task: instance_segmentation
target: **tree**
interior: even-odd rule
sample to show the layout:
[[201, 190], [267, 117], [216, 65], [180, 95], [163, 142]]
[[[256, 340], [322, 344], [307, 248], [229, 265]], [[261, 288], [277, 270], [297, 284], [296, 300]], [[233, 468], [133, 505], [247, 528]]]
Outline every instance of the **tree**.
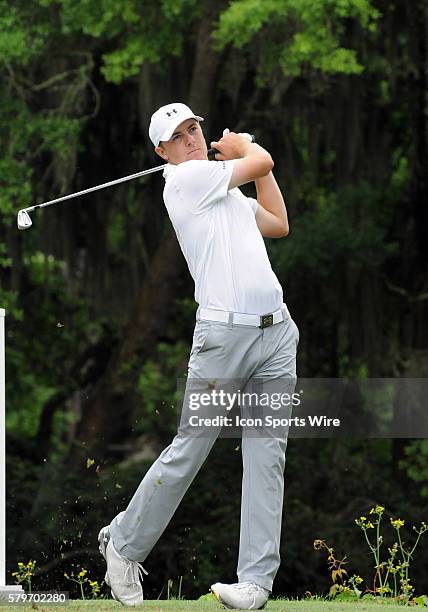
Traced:
[[[127, 1], [40, 0], [35, 3], [0, 1], [0, 89], [1, 177], [0, 299], [9, 311], [8, 404], [16, 458], [31, 447], [38, 462], [50, 456], [51, 467], [37, 466], [41, 486], [28, 492], [34, 523], [53, 507], [52, 486], [63, 478], [84, 490], [99, 483], [99, 475], [86, 469], [87, 458], [111, 462], [110, 445], [136, 438], [130, 422], [138, 405], [142, 422], [153, 423], [146, 410], [140, 372], [153, 360], [163, 369], [161, 347], [176, 346], [178, 363], [185, 362], [194, 304], [188, 302], [193, 287], [162, 204], [162, 179], [140, 180], [36, 216], [33, 231], [17, 233], [12, 215], [23, 205], [96, 184], [156, 162], [146, 131], [151, 111], [172, 99], [183, 99], [205, 117], [206, 135], [219, 134], [225, 126], [256, 133], [257, 139], [274, 154], [276, 174], [285, 192], [292, 222], [288, 240], [268, 243], [273, 265], [285, 289], [286, 300], [301, 329], [300, 375], [371, 376], [424, 372], [426, 306], [425, 208], [426, 180], [422, 161], [426, 150], [426, 6], [419, 0], [414, 5], [358, 0], [196, 2], [191, 0]], [[53, 540], [63, 528], [62, 518], [46, 530]], [[21, 546], [35, 539], [29, 531], [21, 540]], [[161, 388], [170, 384], [167, 371]]]

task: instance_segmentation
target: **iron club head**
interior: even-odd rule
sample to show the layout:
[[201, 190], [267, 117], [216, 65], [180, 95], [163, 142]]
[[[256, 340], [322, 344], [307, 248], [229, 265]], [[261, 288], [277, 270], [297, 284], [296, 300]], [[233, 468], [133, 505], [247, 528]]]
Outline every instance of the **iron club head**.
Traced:
[[19, 230], [23, 230], [27, 229], [32, 226], [32, 221], [28, 213], [25, 209], [18, 211], [17, 220], [17, 225]]

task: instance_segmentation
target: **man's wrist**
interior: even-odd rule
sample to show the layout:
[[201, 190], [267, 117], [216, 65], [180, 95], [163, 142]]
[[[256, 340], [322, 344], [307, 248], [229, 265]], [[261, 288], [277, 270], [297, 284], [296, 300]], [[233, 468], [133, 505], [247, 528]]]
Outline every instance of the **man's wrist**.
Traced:
[[269, 158], [271, 161], [272, 159], [270, 153], [265, 149], [256, 143], [245, 141], [245, 142], [241, 150], [242, 153], [241, 158], [252, 156], [257, 156]]
[[257, 147], [254, 147], [254, 143], [252, 143], [244, 139], [242, 139], [242, 143], [239, 151], [240, 157], [241, 158], [246, 157], [251, 154], [256, 152]]

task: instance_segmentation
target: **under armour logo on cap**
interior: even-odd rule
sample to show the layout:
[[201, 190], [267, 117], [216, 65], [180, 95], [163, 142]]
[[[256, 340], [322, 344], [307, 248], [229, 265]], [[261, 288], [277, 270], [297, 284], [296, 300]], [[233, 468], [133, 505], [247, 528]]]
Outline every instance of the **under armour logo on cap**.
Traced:
[[161, 107], [152, 115], [149, 130], [149, 136], [155, 147], [158, 146], [161, 141], [168, 141], [172, 136], [176, 128], [183, 122], [192, 118], [198, 121], [203, 121], [203, 118], [194, 114], [192, 110], [185, 104], [176, 102]]

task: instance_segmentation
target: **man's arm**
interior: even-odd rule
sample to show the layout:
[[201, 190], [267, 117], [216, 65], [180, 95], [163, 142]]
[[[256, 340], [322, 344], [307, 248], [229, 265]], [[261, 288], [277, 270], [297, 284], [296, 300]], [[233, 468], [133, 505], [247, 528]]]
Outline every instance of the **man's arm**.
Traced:
[[267, 175], [272, 169], [274, 164], [272, 158], [268, 152], [260, 146], [247, 140], [238, 134], [231, 132], [224, 136], [217, 142], [213, 141], [210, 145], [219, 151], [216, 155], [216, 160], [234, 160], [234, 166], [228, 188], [229, 190]]
[[284, 200], [278, 185], [271, 171], [267, 176], [262, 177], [255, 180], [257, 195], [257, 200], [260, 205], [256, 213], [256, 222], [259, 229], [264, 237], [277, 238], [286, 236], [289, 232], [289, 228], [287, 212]]
[[211, 146], [219, 150], [219, 154], [215, 154], [217, 160], [234, 160], [234, 169], [229, 184], [230, 189], [255, 180], [257, 195], [257, 200], [260, 205], [256, 213], [256, 224], [264, 237], [283, 237], [289, 233], [288, 219], [285, 204], [280, 190], [272, 173], [272, 169], [274, 164], [272, 158], [268, 152], [257, 144], [248, 142], [244, 137], [230, 131], [217, 142], [212, 142]]

